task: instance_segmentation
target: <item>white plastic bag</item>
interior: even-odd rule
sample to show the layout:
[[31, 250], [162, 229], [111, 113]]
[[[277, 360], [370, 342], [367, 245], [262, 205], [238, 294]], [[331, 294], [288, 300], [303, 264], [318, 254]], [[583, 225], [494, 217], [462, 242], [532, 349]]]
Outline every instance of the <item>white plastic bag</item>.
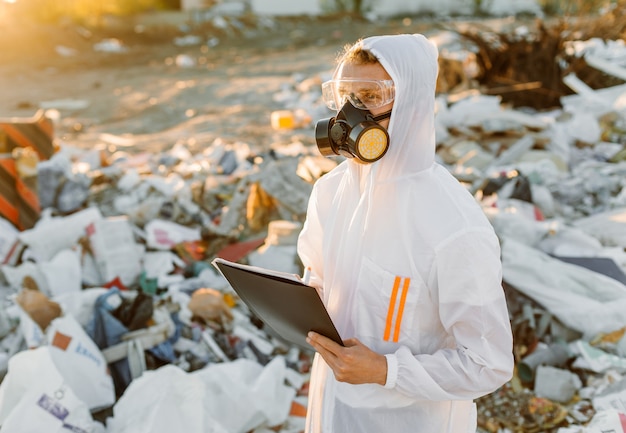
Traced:
[[42, 262], [39, 266], [47, 281], [50, 294], [54, 296], [66, 293], [77, 292], [81, 291], [81, 263], [79, 254], [75, 251], [70, 249], [64, 249], [55, 254], [48, 262]]
[[108, 431], [112, 433], [169, 433], [174, 432], [197, 433], [236, 433], [227, 430], [206, 410], [207, 406], [216, 403], [208, 395], [205, 385], [183, 370], [170, 364], [157, 369], [144, 372], [142, 376], [132, 381], [114, 407], [114, 416], [107, 419]]
[[608, 276], [571, 264], [555, 259], [544, 253], [510, 238], [505, 238], [502, 243], [502, 259], [504, 280], [523, 293], [536, 301], [558, 318], [567, 326], [582, 333], [587, 337], [591, 338], [602, 332], [612, 332], [624, 326], [624, 312], [626, 308], [626, 286]]
[[213, 402], [207, 409], [216, 417], [233, 433], [245, 433], [259, 426], [265, 425], [270, 427], [278, 425], [286, 420], [295, 394], [295, 390], [284, 385], [286, 367], [284, 357], [277, 356], [264, 367], [257, 363], [245, 358], [241, 358], [229, 363], [214, 364], [208, 368], [192, 373], [205, 382], [205, 386], [214, 394]]
[[99, 423], [93, 421], [87, 405], [76, 396], [56, 367], [50, 353], [56, 349], [49, 347], [40, 348], [21, 352], [12, 357], [9, 362], [9, 372], [0, 386], [0, 433], [7, 433], [19, 432], [24, 433], [62, 433], [70, 431], [77, 433], [103, 433], [106, 429]]
[[40, 326], [32, 319], [30, 315], [26, 312], [18, 305], [17, 308], [19, 320], [19, 328], [25, 340], [27, 348], [31, 349], [39, 347], [45, 343], [45, 336]]
[[73, 316], [84, 329], [92, 319], [94, 314], [94, 307], [98, 298], [108, 292], [109, 289], [98, 287], [91, 287], [75, 292], [70, 292], [55, 296], [52, 300], [58, 303], [62, 307], [64, 314]]
[[70, 314], [53, 320], [47, 328], [44, 343], [48, 343], [37, 348], [20, 352], [10, 359], [7, 375], [0, 385], [0, 424], [11, 413], [27, 393], [49, 391], [48, 385], [56, 387], [63, 385], [69, 387], [78, 400], [84, 403], [88, 410], [95, 410], [112, 406], [115, 401], [115, 393], [113, 381], [102, 353], [76, 320]]
[[171, 364], [158, 369], [144, 372], [142, 376], [132, 382], [114, 407], [114, 416], [106, 421], [110, 433], [169, 433], [177, 431], [188, 433], [245, 433], [257, 427], [279, 425], [287, 419], [296, 390], [285, 385], [286, 365], [283, 357], [278, 356], [265, 366], [244, 358], [229, 362], [209, 365], [203, 369], [189, 373]]
[[47, 340], [52, 347], [50, 353], [56, 367], [67, 383], [78, 397], [92, 410], [104, 408], [112, 406], [115, 401], [115, 393], [113, 381], [108, 370], [107, 363], [99, 348], [73, 316], [67, 315], [54, 320], [47, 329]]
[[43, 218], [39, 220], [33, 228], [21, 232], [19, 236], [21, 241], [31, 249], [35, 257], [40, 261], [46, 261], [52, 259], [56, 253], [64, 249], [72, 248], [85, 233], [85, 229], [90, 224], [103, 218], [98, 208], [94, 207], [90, 207], [65, 217]]

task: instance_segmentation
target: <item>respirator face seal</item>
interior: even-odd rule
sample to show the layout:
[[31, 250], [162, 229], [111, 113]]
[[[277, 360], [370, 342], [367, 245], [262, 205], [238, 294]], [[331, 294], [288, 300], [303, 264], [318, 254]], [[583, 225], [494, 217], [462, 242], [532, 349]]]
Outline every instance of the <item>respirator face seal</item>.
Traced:
[[390, 117], [391, 110], [378, 116], [374, 116], [366, 109], [360, 109], [356, 107], [348, 100], [336, 116], [318, 121], [315, 130], [316, 143], [321, 154], [325, 156], [341, 155], [348, 158], [356, 158], [365, 163], [371, 163], [380, 159], [387, 152], [389, 144], [389, 136], [387, 130], [377, 122]]

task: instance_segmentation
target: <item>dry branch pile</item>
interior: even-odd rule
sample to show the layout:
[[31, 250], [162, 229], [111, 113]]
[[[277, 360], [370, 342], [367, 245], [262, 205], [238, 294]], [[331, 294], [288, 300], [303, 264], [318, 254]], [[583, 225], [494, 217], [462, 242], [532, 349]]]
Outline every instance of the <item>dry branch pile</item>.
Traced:
[[[563, 82], [563, 77], [573, 72], [590, 87], [596, 89], [614, 86], [624, 82], [619, 79], [608, 75], [588, 65], [584, 59], [567, 53], [565, 48], [569, 41], [597, 38], [606, 40], [623, 39], [626, 35], [626, 1], [622, 0], [613, 9], [598, 17], [574, 20], [566, 17], [549, 24], [542, 20], [535, 21], [536, 29], [522, 35], [514, 33], [497, 33], [486, 26], [474, 25], [470, 29], [454, 30], [461, 36], [474, 44], [477, 50], [476, 61], [479, 71], [475, 79], [484, 94], [501, 95], [503, 103], [508, 103], [515, 107], [530, 107], [538, 110], [560, 107], [560, 97], [573, 93]], [[449, 66], [442, 63], [442, 70]]]

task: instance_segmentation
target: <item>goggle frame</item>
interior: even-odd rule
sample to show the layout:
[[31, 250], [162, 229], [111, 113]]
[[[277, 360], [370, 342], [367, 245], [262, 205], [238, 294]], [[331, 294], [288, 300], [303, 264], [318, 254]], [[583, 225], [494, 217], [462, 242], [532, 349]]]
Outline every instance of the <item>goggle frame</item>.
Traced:
[[[393, 80], [375, 80], [353, 79], [333, 79], [322, 83], [322, 97], [327, 107], [333, 110], [340, 110], [348, 99], [356, 108], [368, 110], [379, 108], [387, 105], [394, 101], [395, 97], [395, 86]], [[346, 85], [354, 86], [356, 89], [358, 84], [371, 85], [379, 89], [367, 89], [364, 85], [361, 91], [372, 90], [377, 91], [380, 97], [376, 102], [369, 98], [367, 103], [363, 101], [353, 92], [344, 95], [340, 86], [343, 85], [347, 87]]]

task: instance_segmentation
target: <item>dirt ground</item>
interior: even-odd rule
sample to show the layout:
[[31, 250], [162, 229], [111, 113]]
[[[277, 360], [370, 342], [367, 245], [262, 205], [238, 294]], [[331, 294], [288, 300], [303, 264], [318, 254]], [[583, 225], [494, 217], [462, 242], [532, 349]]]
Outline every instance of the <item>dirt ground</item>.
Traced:
[[[285, 108], [283, 102], [274, 100], [274, 95], [286, 86], [294, 86], [294, 80], [304, 79], [332, 70], [339, 48], [361, 37], [376, 34], [406, 32], [424, 32], [433, 26], [433, 22], [401, 19], [375, 23], [345, 16], [321, 18], [306, 17], [263, 19], [257, 17], [241, 18], [228, 29], [218, 28], [210, 22], [195, 20], [190, 13], [176, 12], [112, 20], [88, 29], [75, 24], [51, 25], [3, 20], [0, 24], [0, 84], [0, 117], [30, 117], [41, 107], [59, 106], [60, 121], [55, 130], [61, 140], [76, 146], [94, 146], [100, 142], [102, 133], [128, 137], [130, 143], [156, 151], [172, 145], [177, 140], [194, 137], [197, 145], [203, 146], [217, 138], [262, 146], [293, 139], [294, 132], [280, 134], [271, 129], [270, 116], [272, 111]], [[126, 52], [97, 51], [96, 44], [114, 38], [121, 42]], [[190, 35], [199, 36], [202, 43], [188, 46], [177, 45], [174, 39]], [[180, 67], [175, 63], [179, 54], [196, 62], [192, 67]], [[312, 131], [304, 130], [301, 140], [312, 140]]]

